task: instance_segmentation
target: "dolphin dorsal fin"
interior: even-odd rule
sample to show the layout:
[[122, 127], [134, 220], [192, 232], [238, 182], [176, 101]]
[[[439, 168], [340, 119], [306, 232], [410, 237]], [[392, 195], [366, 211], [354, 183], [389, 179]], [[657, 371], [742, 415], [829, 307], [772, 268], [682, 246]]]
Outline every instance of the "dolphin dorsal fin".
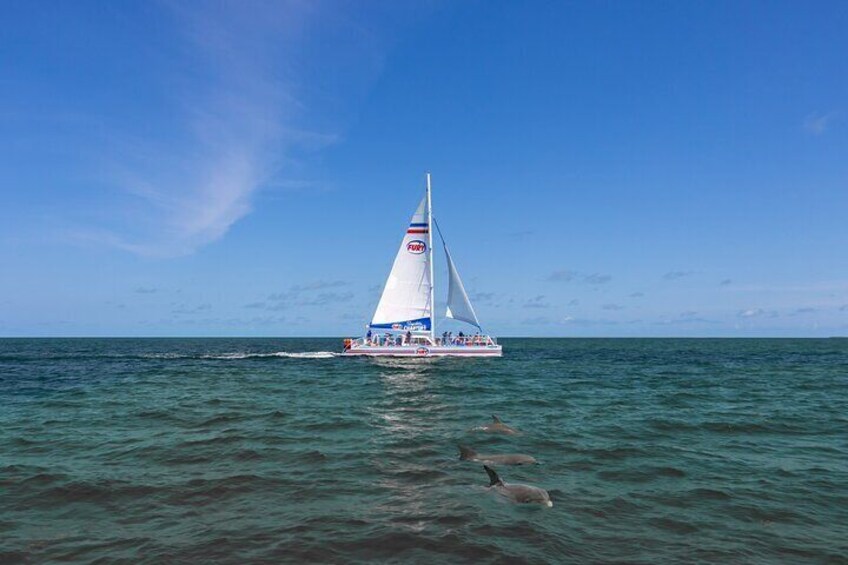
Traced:
[[495, 415], [492, 415], [493, 422], [496, 423], [502, 423], [499, 417]]
[[469, 447], [461, 445], [457, 445], [460, 452], [460, 460], [469, 460], [473, 459], [477, 455], [476, 451]]
[[494, 486], [499, 484], [503, 484], [503, 482], [495, 471], [488, 466], [484, 465], [484, 469], [487, 473], [489, 477], [490, 481], [490, 486]]

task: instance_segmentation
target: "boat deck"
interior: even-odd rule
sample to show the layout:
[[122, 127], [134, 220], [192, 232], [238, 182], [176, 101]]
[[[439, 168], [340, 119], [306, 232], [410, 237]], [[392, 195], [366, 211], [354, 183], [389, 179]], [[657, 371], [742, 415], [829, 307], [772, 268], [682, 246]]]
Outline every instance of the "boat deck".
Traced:
[[502, 349], [501, 345], [425, 345], [415, 344], [386, 346], [364, 345], [356, 344], [344, 350], [342, 355], [349, 356], [416, 357], [443, 357], [447, 356], [466, 357], [502, 357]]

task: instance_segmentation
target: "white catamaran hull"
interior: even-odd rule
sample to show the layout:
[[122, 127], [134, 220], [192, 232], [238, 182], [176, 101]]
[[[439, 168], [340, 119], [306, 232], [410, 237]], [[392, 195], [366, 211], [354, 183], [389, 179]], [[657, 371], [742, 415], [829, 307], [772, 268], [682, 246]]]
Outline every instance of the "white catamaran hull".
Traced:
[[501, 345], [475, 346], [442, 346], [402, 345], [389, 347], [377, 346], [355, 346], [345, 350], [341, 355], [350, 356], [432, 357], [444, 357], [448, 356], [465, 357], [502, 357], [502, 349]]

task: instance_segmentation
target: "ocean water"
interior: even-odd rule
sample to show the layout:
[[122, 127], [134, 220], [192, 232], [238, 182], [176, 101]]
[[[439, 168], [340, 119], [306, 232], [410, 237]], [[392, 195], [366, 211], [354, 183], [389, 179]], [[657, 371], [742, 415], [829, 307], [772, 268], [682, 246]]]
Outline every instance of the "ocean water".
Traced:
[[[677, 562], [848, 563], [848, 340], [505, 339], [503, 359], [368, 360], [336, 357], [341, 341], [317, 339], [0, 339], [0, 562], [371, 562]], [[458, 460], [458, 442], [487, 453], [518, 452], [536, 456], [540, 465], [497, 468], [504, 480], [537, 485], [551, 492], [553, 508], [514, 504], [490, 491], [482, 465]], [[493, 414], [524, 432], [506, 438], [469, 431]]]

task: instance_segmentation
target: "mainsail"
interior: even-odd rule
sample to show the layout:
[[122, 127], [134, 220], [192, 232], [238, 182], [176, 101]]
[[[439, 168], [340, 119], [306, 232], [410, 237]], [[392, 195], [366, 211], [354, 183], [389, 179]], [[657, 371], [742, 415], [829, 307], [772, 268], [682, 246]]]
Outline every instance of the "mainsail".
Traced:
[[446, 244], [444, 244], [444, 248], [446, 256], [448, 269], [448, 295], [446, 317], [466, 322], [480, 328], [479, 322], [464, 287]]
[[402, 241], [371, 323], [370, 328], [382, 329], [431, 331], [432, 327], [431, 281], [430, 222], [427, 196], [425, 196], [412, 217], [405, 236]]

